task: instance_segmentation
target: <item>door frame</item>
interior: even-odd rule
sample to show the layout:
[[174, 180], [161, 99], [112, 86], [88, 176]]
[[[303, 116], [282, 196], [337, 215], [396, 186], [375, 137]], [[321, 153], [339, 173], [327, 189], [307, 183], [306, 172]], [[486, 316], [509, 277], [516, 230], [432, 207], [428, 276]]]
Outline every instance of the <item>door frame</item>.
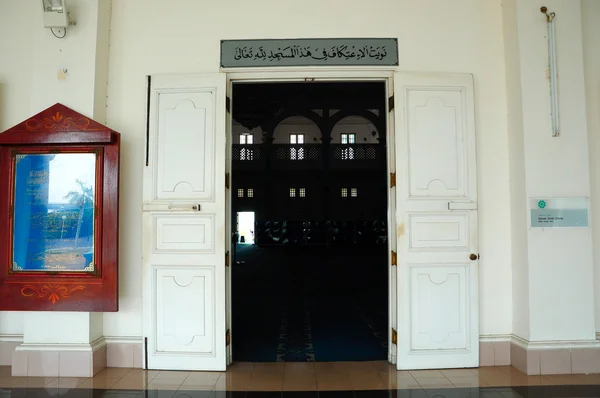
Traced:
[[[390, 109], [390, 103], [388, 99], [394, 95], [394, 84], [393, 77], [398, 68], [369, 68], [365, 69], [349, 68], [340, 68], [310, 67], [308, 68], [286, 68], [285, 72], [279, 68], [221, 69], [221, 73], [226, 73], [227, 99], [231, 104], [227, 113], [226, 130], [226, 172], [230, 179], [232, 175], [232, 104], [233, 84], [246, 82], [259, 83], [280, 83], [303, 82], [309, 83], [322, 82], [344, 82], [377, 81], [384, 82], [386, 86], [386, 101], [387, 123], [386, 129], [387, 149], [386, 155], [387, 159], [388, 227], [388, 362], [393, 364], [397, 363], [397, 345], [392, 343], [392, 329], [398, 331], [397, 318], [398, 293], [397, 272], [397, 267], [391, 264], [392, 251], [397, 253], [396, 200], [396, 189], [404, 188], [397, 185], [391, 186], [390, 173], [396, 173], [395, 138], [395, 108]], [[226, 269], [226, 326], [228, 338], [227, 353], [227, 365], [232, 364], [233, 356], [231, 343], [235, 336], [232, 326], [232, 260]], [[226, 251], [230, 251], [232, 247], [232, 196], [231, 182], [226, 192], [226, 220], [225, 237]]]

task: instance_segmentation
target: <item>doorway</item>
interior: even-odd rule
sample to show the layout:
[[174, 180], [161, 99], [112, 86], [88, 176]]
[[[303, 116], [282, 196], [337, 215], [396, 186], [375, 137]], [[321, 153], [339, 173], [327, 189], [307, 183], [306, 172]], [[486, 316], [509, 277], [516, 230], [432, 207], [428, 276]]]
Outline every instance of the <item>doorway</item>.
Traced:
[[[245, 331], [234, 327], [231, 314], [240, 308], [232, 304], [232, 276], [245, 268], [232, 264], [232, 200], [237, 195], [230, 179], [232, 159], [231, 111], [236, 101], [227, 99], [234, 85], [245, 82], [294, 81], [304, 84], [353, 80], [365, 82], [385, 82], [387, 87], [386, 112], [389, 123], [383, 131], [387, 131], [387, 178], [388, 280], [388, 360], [400, 370], [476, 367], [479, 359], [478, 298], [478, 215], [474, 89], [474, 77], [466, 74], [312, 70], [303, 71], [222, 73], [195, 75], [157, 75], [148, 80], [149, 108], [143, 196], [142, 263], [144, 365], [146, 369], [223, 371], [232, 360], [232, 346]], [[301, 164], [315, 157], [315, 150], [310, 150], [307, 137], [296, 136], [296, 144], [288, 143], [278, 154], [291, 165]], [[311, 198], [308, 179], [288, 187], [286, 199]], [[340, 159], [328, 157], [328, 161], [352, 162], [362, 155], [347, 145], [337, 151]], [[257, 145], [245, 152], [249, 168], [264, 160]], [[263, 329], [264, 310], [250, 304], [252, 320]], [[340, 197], [344, 189], [351, 199], [354, 187], [360, 199], [363, 187], [345, 184], [338, 185]], [[283, 287], [268, 283], [272, 275], [267, 273], [259, 280], [270, 289]], [[341, 263], [339, 277], [348, 278], [350, 266]], [[293, 259], [304, 252], [301, 245], [284, 258]], [[234, 293], [252, 299], [238, 288]], [[331, 109], [328, 116], [343, 115]], [[342, 293], [358, 290], [346, 286]], [[337, 143], [329, 142], [329, 150], [342, 143]], [[259, 199], [261, 190], [250, 192]], [[298, 274], [305, 278], [307, 272], [301, 269]], [[248, 171], [257, 174], [257, 168]]]
[[388, 216], [386, 83], [382, 81], [365, 82], [275, 83], [234, 83], [232, 90], [231, 167], [232, 289], [233, 360], [259, 362], [367, 361], [388, 359], [388, 252]]

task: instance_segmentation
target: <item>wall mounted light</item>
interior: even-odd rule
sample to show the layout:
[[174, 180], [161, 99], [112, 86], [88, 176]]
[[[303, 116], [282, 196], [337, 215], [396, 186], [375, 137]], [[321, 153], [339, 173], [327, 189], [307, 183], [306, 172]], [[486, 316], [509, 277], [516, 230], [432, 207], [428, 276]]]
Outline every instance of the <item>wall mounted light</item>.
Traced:
[[559, 113], [558, 90], [557, 56], [556, 51], [555, 20], [556, 16], [555, 12], [549, 13], [547, 7], [541, 7], [540, 11], [545, 15], [547, 23], [548, 58], [548, 75], [550, 90], [551, 111], [552, 137], [558, 137], [560, 133]]
[[[42, 4], [43, 20], [45, 28], [49, 28], [56, 37], [63, 38], [66, 36], [67, 29], [69, 25], [75, 25], [75, 21], [71, 20], [69, 14], [66, 2], [66, 0], [40, 0]], [[64, 33], [61, 37], [54, 32], [54, 29], [63, 29]]]

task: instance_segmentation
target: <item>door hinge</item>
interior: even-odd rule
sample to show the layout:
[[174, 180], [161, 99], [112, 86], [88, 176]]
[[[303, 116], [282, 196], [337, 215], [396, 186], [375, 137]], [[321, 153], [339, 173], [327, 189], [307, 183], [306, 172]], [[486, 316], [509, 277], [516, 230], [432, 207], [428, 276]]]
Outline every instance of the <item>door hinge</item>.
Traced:
[[395, 173], [390, 173], [390, 188], [395, 187], [396, 185], [396, 173], [394, 172]]
[[395, 98], [393, 94], [392, 96], [388, 98], [388, 111], [390, 112], [394, 109], [395, 105]]
[[397, 266], [397, 253], [395, 251], [391, 251], [391, 265], [396, 266]]
[[226, 109], [227, 113], [231, 113], [231, 100], [229, 96], [227, 96], [226, 99]]
[[229, 189], [230, 187], [230, 174], [228, 173], [226, 173], [225, 180], [225, 185], [226, 189]]
[[230, 255], [228, 250], [225, 254], [225, 265], [227, 268], [230, 264]]
[[227, 346], [230, 345], [230, 332], [229, 328], [226, 332], [226, 344]]
[[397, 334], [396, 330], [392, 328], [392, 337], [391, 335], [392, 344], [398, 345], [397, 344]]
[[149, 147], [150, 133], [150, 122], [151, 100], [152, 86], [151, 81], [151, 77], [149, 74], [147, 77], [147, 93], [146, 126], [146, 160], [145, 165], [149, 167], [149, 159], [150, 151]]

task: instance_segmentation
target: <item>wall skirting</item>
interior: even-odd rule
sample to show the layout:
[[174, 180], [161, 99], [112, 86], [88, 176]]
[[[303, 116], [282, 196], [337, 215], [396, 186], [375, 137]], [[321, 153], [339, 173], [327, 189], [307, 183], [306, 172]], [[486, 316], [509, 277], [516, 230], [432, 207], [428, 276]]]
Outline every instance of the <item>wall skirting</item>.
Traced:
[[143, 342], [142, 337], [105, 337], [108, 344], [107, 347], [107, 367], [142, 368]]
[[[53, 363], [54, 370], [47, 376], [70, 375], [70, 377], [89, 377], [108, 367], [142, 368], [143, 342], [142, 337], [103, 337], [90, 344], [54, 345], [43, 344], [37, 345], [28, 344], [23, 346], [23, 335], [0, 335], [0, 366], [13, 366], [13, 376], [16, 368], [18, 375], [38, 375], [41, 371], [33, 365], [32, 372], [29, 371], [29, 360], [31, 355], [31, 364], [43, 360]], [[513, 366], [529, 375], [552, 374], [573, 374], [600, 373], [600, 332], [596, 340], [571, 342], [565, 341], [529, 342], [517, 336], [508, 334], [498, 335], [480, 335], [480, 366]]]
[[596, 340], [582, 341], [556, 341], [530, 342], [519, 337], [513, 335], [510, 344], [511, 365], [529, 375], [577, 374], [600, 373], [600, 341]]
[[480, 366], [509, 366], [511, 363], [511, 352], [510, 348], [511, 336], [510, 334], [504, 334], [502, 335], [481, 335], [479, 348], [480, 356]]
[[92, 377], [107, 367], [107, 345], [105, 339], [102, 337], [89, 344], [20, 344], [13, 342], [4, 342], [0, 345], [9, 344], [17, 344], [12, 353], [11, 370], [12, 376], [45, 377]]

